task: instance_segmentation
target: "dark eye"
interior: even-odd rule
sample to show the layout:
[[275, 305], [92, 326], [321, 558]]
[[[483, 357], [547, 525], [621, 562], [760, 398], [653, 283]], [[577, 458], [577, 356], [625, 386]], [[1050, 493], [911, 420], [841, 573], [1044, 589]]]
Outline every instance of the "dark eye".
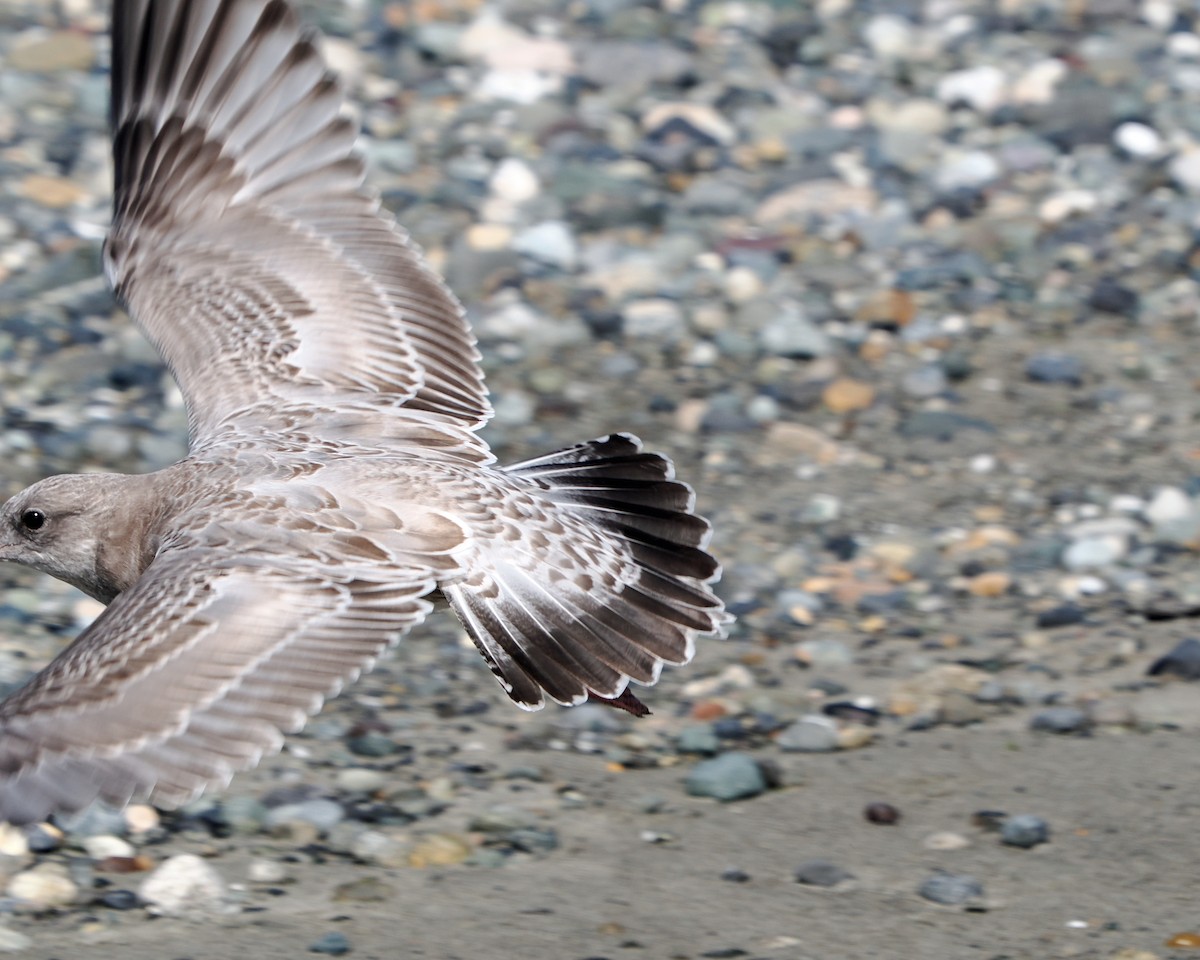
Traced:
[[36, 531], [42, 528], [46, 522], [46, 516], [42, 511], [34, 509], [28, 509], [21, 515], [20, 522], [24, 528], [31, 531]]

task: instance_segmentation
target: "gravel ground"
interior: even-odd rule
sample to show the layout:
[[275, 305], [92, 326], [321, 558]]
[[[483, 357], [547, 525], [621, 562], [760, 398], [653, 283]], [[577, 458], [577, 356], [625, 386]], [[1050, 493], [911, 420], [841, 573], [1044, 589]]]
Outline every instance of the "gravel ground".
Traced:
[[[1165, 960], [1200, 946], [1193, 849], [1200, 666], [1198, 379], [1190, 367], [1200, 303], [1200, 12], [1184, 0], [744, 0], [438, 0], [309, 5], [366, 128], [373, 183], [467, 303], [481, 340], [497, 415], [487, 434], [505, 460], [623, 428], [672, 455], [714, 525], [734, 627], [644, 696], [654, 715], [640, 722], [592, 706], [526, 716], [511, 708], [448, 614], [439, 615], [258, 770], [180, 813], [91, 811], [64, 824], [0, 832], [0, 948], [36, 958], [119, 952], [124, 959], [331, 956], [456, 958], [1085, 958]], [[184, 419], [177, 390], [98, 279], [98, 248], [108, 213], [106, 9], [91, 0], [0, 0], [0, 447], [7, 491], [52, 472], [156, 469], [183, 453]], [[0, 684], [18, 685], [95, 616], [98, 605], [43, 577], [0, 570]]]

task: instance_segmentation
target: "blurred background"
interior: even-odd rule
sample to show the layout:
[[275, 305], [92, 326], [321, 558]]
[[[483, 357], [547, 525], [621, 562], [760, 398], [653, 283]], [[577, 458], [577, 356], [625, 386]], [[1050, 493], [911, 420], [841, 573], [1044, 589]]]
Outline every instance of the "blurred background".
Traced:
[[[1200, 729], [1197, 548], [1200, 544], [1196, 369], [1200, 194], [1200, 6], [1187, 0], [361, 0], [304, 5], [362, 123], [371, 184], [463, 300], [478, 334], [497, 414], [486, 433], [503, 461], [626, 429], [673, 457], [713, 524], [734, 626], [645, 696], [656, 715], [641, 726], [589, 709], [516, 715], [447, 615], [436, 617], [354, 695], [334, 704], [279, 762], [233, 784], [265, 811], [247, 830], [276, 860], [305, 845], [267, 825], [280, 781], [341, 806], [337, 826], [392, 838], [394, 864], [317, 830], [345, 879], [370, 870], [425, 903], [433, 880], [409, 856], [430, 836], [466, 837], [440, 867], [478, 898], [511, 882], [487, 869], [520, 869], [525, 893], [437, 908], [474, 957], [495, 937], [529, 957], [700, 956], [1158, 957], [1200, 942], [1187, 890], [1196, 870], [1180, 836], [1194, 827], [1192, 736]], [[0, 0], [0, 474], [6, 495], [52, 472], [154, 470], [184, 455], [186, 422], [175, 383], [114, 302], [98, 266], [110, 205], [106, 3]], [[98, 604], [43, 576], [0, 569], [0, 684], [18, 685], [99, 613]], [[397, 770], [400, 758], [359, 752], [367, 732], [404, 747], [405, 790], [441, 799], [367, 823], [340, 769]], [[492, 841], [477, 821], [520, 767], [541, 769], [523, 824], [564, 838], [562, 845]], [[166, 852], [202, 844], [226, 807], [209, 805], [154, 827]], [[447, 722], [488, 743], [489, 761], [465, 773]], [[19, 927], [36, 943], [74, 943], [78, 911], [65, 924]], [[311, 912], [269, 904], [298, 930], [331, 911], [323, 887]], [[142, 935], [104, 914], [101, 931], [137, 946]], [[873, 799], [901, 810], [898, 824], [863, 818]], [[505, 925], [512, 896], [545, 923]], [[435, 930], [412, 942], [443, 956]], [[564, 877], [585, 893], [558, 904]], [[812, 874], [813, 858], [842, 872]]]

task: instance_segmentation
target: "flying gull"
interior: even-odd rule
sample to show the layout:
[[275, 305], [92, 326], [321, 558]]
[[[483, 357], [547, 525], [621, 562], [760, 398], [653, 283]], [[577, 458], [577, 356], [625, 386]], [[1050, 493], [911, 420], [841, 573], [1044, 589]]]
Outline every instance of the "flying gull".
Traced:
[[174, 374], [186, 400], [191, 445], [185, 460], [150, 475], [63, 475], [40, 481], [9, 500], [0, 516], [0, 557], [50, 573], [108, 605], [92, 625], [30, 683], [0, 704], [0, 818], [23, 823], [101, 800], [118, 805], [137, 799], [173, 808], [255, 764], [425, 617], [438, 593], [447, 600], [511, 699], [526, 710], [593, 699], [644, 714], [628, 684], [654, 684], [663, 665], [689, 662], [697, 638], [717, 631], [726, 616], [711, 588], [719, 567], [705, 550], [711, 530], [665, 456], [644, 452], [635, 436], [616, 434], [509, 466], [499, 466], [477, 431], [491, 416], [475, 343], [459, 303], [369, 191], [339, 84], [322, 61], [316, 36], [283, 0], [115, 0], [112, 32], [112, 101], [115, 171], [114, 221], [104, 249], [104, 266], [116, 294]]

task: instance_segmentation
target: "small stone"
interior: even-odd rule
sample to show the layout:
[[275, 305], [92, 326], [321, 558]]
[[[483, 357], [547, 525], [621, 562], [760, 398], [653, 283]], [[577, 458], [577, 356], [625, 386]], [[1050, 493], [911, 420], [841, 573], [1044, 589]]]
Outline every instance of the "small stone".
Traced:
[[863, 410], [871, 405], [875, 397], [874, 388], [865, 383], [846, 378], [840, 378], [831, 382], [822, 393], [822, 401], [833, 413], [845, 413]]
[[265, 825], [270, 830], [286, 830], [290, 825], [298, 823], [312, 825], [319, 833], [326, 833], [344, 819], [345, 811], [341, 804], [329, 799], [318, 798], [297, 803], [284, 804], [269, 811]]
[[1062, 734], [1068, 734], [1086, 731], [1090, 726], [1090, 720], [1086, 712], [1076, 707], [1063, 706], [1049, 708], [1036, 713], [1030, 721], [1030, 730]]
[[711, 724], [690, 724], [681, 729], [676, 739], [676, 747], [679, 752], [708, 755], [714, 755], [718, 753], [720, 748], [720, 742]]
[[988, 571], [975, 575], [968, 583], [968, 590], [972, 595], [982, 597], [997, 597], [1005, 595], [1010, 589], [1012, 585], [1012, 579], [1010, 575], [1002, 571]]
[[78, 895], [78, 887], [71, 878], [66, 867], [56, 863], [42, 863], [13, 877], [9, 882], [6, 889], [7, 895], [36, 909], [51, 909], [65, 907], [73, 903]]
[[1171, 948], [1193, 949], [1200, 948], [1200, 933], [1188, 931], [1174, 934], [1164, 942], [1164, 946]]
[[1049, 824], [1040, 817], [1032, 815], [1017, 815], [1006, 820], [1001, 830], [1001, 842], [1007, 845], [1028, 849], [1049, 840]]
[[101, 896], [101, 903], [110, 909], [122, 911], [134, 909], [140, 906], [141, 902], [137, 895], [134, 891], [126, 889], [109, 889]]
[[263, 858], [255, 858], [249, 865], [247, 872], [248, 879], [253, 883], [276, 885], [287, 882], [290, 878], [286, 865], [280, 862]]
[[134, 804], [125, 808], [123, 813], [129, 832], [135, 834], [144, 833], [157, 827], [161, 821], [159, 815], [155, 808], [146, 804]]
[[985, 65], [974, 68], [950, 72], [942, 76], [937, 85], [937, 97], [944, 103], [951, 105], [964, 103], [979, 113], [990, 113], [1005, 102], [1007, 81], [1002, 69], [994, 66]]
[[348, 749], [356, 755], [374, 758], [380, 758], [390, 756], [400, 749], [392, 738], [377, 731], [370, 731], [359, 736], [351, 737], [347, 742]]
[[1067, 569], [1075, 572], [1111, 566], [1124, 558], [1128, 552], [1129, 543], [1126, 537], [1109, 535], [1082, 538], [1070, 544], [1063, 552], [1062, 564]]
[[226, 894], [226, 886], [219, 873], [205, 860], [195, 854], [179, 854], [166, 860], [139, 885], [138, 894], [152, 912], [163, 915], [176, 915], [194, 912], [209, 912], [221, 908]]
[[518, 233], [514, 238], [512, 246], [516, 252], [558, 270], [569, 272], [576, 268], [578, 261], [578, 247], [573, 234], [566, 223], [557, 220], [540, 223]]
[[853, 723], [845, 726], [838, 730], [837, 737], [837, 745], [839, 749], [844, 750], [857, 749], [868, 745], [876, 739], [876, 732], [864, 724]]
[[109, 835], [97, 835], [82, 839], [82, 844], [85, 851], [92, 860], [103, 860], [110, 857], [119, 858], [133, 858], [136, 854], [135, 848], [129, 843], [121, 838]]
[[1034, 382], [1080, 386], [1083, 382], [1085, 370], [1083, 364], [1078, 358], [1068, 354], [1048, 352], [1035, 355], [1028, 360], [1025, 368], [1026, 376]]
[[514, 204], [521, 204], [537, 196], [540, 190], [540, 183], [537, 176], [525, 161], [515, 157], [507, 157], [499, 162], [489, 181], [489, 188], [494, 195], [507, 202]]
[[720, 879], [727, 882], [738, 883], [745, 883], [751, 881], [751, 875], [745, 871], [739, 868], [732, 867], [724, 869], [720, 875]]
[[402, 866], [409, 862], [407, 841], [379, 830], [364, 830], [356, 836], [350, 846], [350, 854], [360, 861], [390, 868], [394, 868]]
[[916, 33], [913, 23], [904, 17], [891, 14], [879, 14], [871, 18], [866, 24], [863, 30], [863, 37], [867, 44], [878, 57], [885, 59], [907, 59], [916, 48]]
[[898, 823], [902, 816], [900, 810], [891, 804], [884, 802], [877, 801], [868, 804], [864, 811], [864, 817], [871, 823], [882, 825], [892, 825]]
[[335, 780], [336, 786], [341, 790], [352, 793], [372, 794], [386, 786], [390, 779], [381, 771], [360, 767], [349, 767], [338, 771]]
[[0, 856], [18, 858], [26, 857], [30, 853], [31, 849], [28, 835], [25, 830], [12, 824], [0, 822]]
[[1036, 624], [1039, 629], [1048, 629], [1079, 624], [1085, 620], [1084, 610], [1072, 603], [1068, 603], [1040, 612], [1036, 619]]
[[828, 718], [814, 715], [800, 720], [788, 726], [776, 737], [776, 745], [785, 752], [807, 752], [818, 753], [838, 750], [838, 732], [835, 724]]
[[970, 846], [970, 840], [963, 835], [948, 831], [934, 832], [923, 840], [922, 845], [927, 849], [937, 851], [952, 851], [966, 848]]
[[1193, 194], [1200, 194], [1200, 149], [1193, 148], [1177, 154], [1168, 165], [1168, 172], [1177, 184], [1187, 192]]
[[27, 842], [29, 851], [35, 853], [47, 853], [58, 849], [63, 844], [64, 834], [59, 828], [47, 823], [41, 823], [27, 827]]
[[822, 859], [812, 859], [803, 862], [795, 868], [794, 875], [796, 882], [807, 885], [825, 887], [833, 887], [846, 880], [853, 879], [853, 875], [841, 867], [829, 861]]
[[983, 886], [972, 876], [939, 871], [928, 878], [921, 884], [918, 890], [919, 895], [934, 902], [947, 905], [960, 905], [983, 896], [984, 892]]
[[664, 298], [655, 298], [634, 301], [626, 305], [622, 313], [624, 331], [630, 338], [643, 338], [658, 341], [677, 342], [686, 335], [687, 327], [682, 308], [677, 302]]
[[1193, 638], [1186, 638], [1165, 655], [1155, 660], [1146, 673], [1150, 676], [1172, 675], [1187, 680], [1200, 680], [1200, 640]]
[[686, 793], [695, 796], [709, 797], [726, 802], [757, 796], [767, 790], [767, 781], [758, 763], [748, 754], [736, 751], [723, 754], [715, 758], [697, 764], [691, 771], [686, 780]]
[[408, 853], [407, 862], [411, 867], [418, 868], [453, 865], [464, 862], [472, 852], [471, 843], [461, 836], [449, 834], [434, 834], [420, 838]]
[[351, 951], [351, 943], [346, 935], [336, 930], [325, 934], [308, 946], [309, 952], [334, 956], [343, 956]]

